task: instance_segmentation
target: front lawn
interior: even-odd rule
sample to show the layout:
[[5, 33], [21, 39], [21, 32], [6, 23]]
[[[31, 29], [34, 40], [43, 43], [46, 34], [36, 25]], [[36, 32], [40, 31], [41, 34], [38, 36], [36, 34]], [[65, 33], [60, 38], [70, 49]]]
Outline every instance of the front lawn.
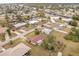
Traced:
[[23, 39], [19, 38], [17, 39], [12, 41], [12, 43], [10, 42], [4, 45], [3, 47], [6, 49], [13, 47], [20, 43], [22, 40]]

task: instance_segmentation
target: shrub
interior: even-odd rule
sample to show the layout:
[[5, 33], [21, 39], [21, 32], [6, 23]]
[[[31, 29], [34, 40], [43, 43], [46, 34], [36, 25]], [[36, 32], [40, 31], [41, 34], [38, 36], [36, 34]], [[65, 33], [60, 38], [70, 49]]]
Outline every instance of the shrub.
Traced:
[[71, 21], [70, 20], [69, 25], [73, 26], [77, 26], [78, 25], [76, 21]]

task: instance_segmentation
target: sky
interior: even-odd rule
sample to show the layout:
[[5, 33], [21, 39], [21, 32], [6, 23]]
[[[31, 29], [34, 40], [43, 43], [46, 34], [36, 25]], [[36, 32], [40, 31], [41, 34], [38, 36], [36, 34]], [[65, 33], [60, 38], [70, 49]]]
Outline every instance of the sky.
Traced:
[[0, 3], [79, 3], [79, 0], [0, 0]]

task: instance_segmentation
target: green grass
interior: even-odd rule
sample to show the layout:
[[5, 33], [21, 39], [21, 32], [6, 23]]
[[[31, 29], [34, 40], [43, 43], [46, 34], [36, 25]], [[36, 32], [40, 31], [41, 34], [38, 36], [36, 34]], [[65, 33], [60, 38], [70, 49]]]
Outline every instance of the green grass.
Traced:
[[57, 20], [57, 22], [62, 23], [66, 23], [62, 20]]
[[1, 36], [0, 37], [0, 41], [5, 41], [5, 37]]
[[35, 35], [34, 31], [26, 35], [26, 37], [33, 37]]
[[15, 46], [21, 42], [22, 42], [22, 39], [18, 38], [20, 39], [13, 40], [12, 43], [14, 44], [10, 44], [10, 42], [4, 45], [3, 47], [6, 49], [10, 48]]

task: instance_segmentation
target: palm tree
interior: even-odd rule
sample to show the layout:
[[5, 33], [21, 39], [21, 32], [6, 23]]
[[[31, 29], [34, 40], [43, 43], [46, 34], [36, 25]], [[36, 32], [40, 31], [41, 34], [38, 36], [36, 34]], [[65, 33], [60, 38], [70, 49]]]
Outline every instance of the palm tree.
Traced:
[[7, 32], [10, 37], [11, 35], [11, 30], [9, 29], [7, 29]]

